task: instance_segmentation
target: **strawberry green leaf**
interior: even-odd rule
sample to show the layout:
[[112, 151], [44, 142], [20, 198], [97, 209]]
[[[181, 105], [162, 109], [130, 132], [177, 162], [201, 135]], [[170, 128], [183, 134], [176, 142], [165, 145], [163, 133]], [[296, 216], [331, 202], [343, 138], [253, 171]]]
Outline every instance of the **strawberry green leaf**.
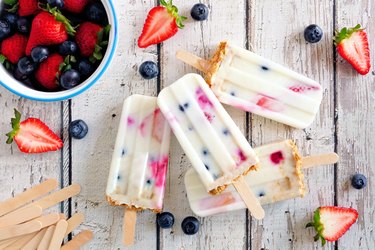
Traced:
[[344, 27], [339, 31], [334, 32], [336, 33], [334, 39], [334, 43], [336, 46], [338, 45], [344, 40], [348, 38], [355, 32], [362, 30], [360, 24], [357, 24], [355, 27], [351, 28]]
[[0, 54], [0, 63], [4, 64], [5, 62], [6, 60], [7, 62], [7, 59], [4, 55]]
[[17, 134], [20, 128], [20, 122], [21, 116], [20, 112], [15, 109], [14, 108], [15, 116], [14, 118], [11, 118], [11, 121], [12, 131], [11, 131], [5, 135], [8, 137], [8, 138], [6, 142], [7, 144], [11, 144], [13, 141], [13, 139]]
[[183, 22], [185, 20], [187, 20], [187, 17], [183, 16], [180, 16], [178, 13], [178, 8], [174, 5], [173, 4], [172, 0], [171, 0], [167, 3], [165, 0], [160, 0], [160, 4], [166, 8], [169, 14], [170, 14], [174, 17], [176, 21], [176, 25], [180, 28], [182, 29], [184, 27]]
[[45, 10], [47, 11], [54, 16], [56, 20], [64, 24], [67, 32], [69, 35], [74, 36], [76, 32], [74, 28], [71, 24], [69, 20], [55, 7], [51, 8], [51, 7], [48, 3], [47, 6]]
[[18, 3], [18, 0], [4, 0], [4, 3], [8, 5], [12, 5], [12, 6]]
[[11, 13], [16, 13], [18, 11], [19, 5], [18, 1], [17, 0], [15, 4], [10, 4], [8, 5], [12, 7], [7, 9], [5, 10]]

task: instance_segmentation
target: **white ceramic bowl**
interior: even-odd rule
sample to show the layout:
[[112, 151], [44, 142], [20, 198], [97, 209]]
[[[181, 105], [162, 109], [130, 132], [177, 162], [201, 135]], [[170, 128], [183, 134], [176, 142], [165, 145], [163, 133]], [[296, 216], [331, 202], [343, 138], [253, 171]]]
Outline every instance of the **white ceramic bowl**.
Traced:
[[[106, 10], [109, 22], [111, 29], [110, 33], [108, 46], [104, 57], [98, 68], [96, 70], [88, 79], [73, 89], [56, 92], [46, 92], [35, 90], [18, 81], [1, 65], [0, 68], [0, 84], [7, 89], [15, 94], [28, 99], [47, 102], [55, 101], [59, 101], [69, 99], [82, 93], [85, 91], [98, 81], [105, 72], [114, 56], [118, 41], [118, 20], [115, 11], [113, 0], [101, 0]], [[3, 0], [0, 0], [1, 7], [3, 3]]]

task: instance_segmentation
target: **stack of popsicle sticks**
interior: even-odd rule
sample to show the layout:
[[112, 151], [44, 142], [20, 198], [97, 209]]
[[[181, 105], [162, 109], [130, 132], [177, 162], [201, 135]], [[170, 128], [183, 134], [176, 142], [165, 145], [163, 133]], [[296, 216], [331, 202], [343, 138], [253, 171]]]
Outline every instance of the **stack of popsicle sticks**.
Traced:
[[50, 179], [29, 189], [22, 193], [0, 203], [0, 249], [8, 249], [14, 250], [18, 249], [25, 250], [52, 250], [63, 249], [67, 250], [74, 249], [78, 249], [93, 238], [93, 232], [86, 230], [76, 235], [73, 239], [62, 246], [63, 240], [85, 220], [83, 214], [77, 213], [67, 220], [64, 214], [55, 213], [43, 214], [43, 211], [58, 204], [67, 199], [71, 198], [79, 193], [81, 189], [78, 184], [73, 184], [65, 188], [55, 192], [51, 192], [58, 187], [58, 180]]

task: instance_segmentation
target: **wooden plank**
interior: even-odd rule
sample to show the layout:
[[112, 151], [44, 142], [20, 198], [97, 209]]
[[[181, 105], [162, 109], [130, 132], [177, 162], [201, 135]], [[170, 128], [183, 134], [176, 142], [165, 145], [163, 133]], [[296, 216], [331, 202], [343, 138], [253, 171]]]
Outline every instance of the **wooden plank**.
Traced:
[[[191, 167], [189, 160], [184, 153], [175, 137], [172, 137], [170, 156], [171, 156], [168, 177], [164, 211], [171, 211], [175, 216], [175, 225], [172, 231], [160, 229], [160, 249], [242, 249], [246, 247], [246, 215], [245, 210], [241, 211], [237, 211], [224, 216], [222, 215], [204, 218], [200, 219], [201, 225], [198, 235], [192, 236], [184, 235], [181, 229], [181, 223], [184, 218], [188, 216], [193, 215], [187, 200], [183, 181], [185, 172]], [[181, 1], [175, 2], [178, 6], [182, 14], [189, 18], [184, 29], [179, 31], [175, 37], [163, 43], [161, 47], [161, 67], [162, 71], [161, 80], [162, 88], [169, 85], [187, 73], [198, 72], [191, 67], [175, 59], [176, 50], [185, 50], [193, 53], [203, 58], [210, 58], [216, 49], [219, 42], [226, 39], [232, 40], [241, 45], [245, 45], [246, 41], [246, 33], [245, 22], [246, 18], [245, 5], [245, 1], [240, 0], [233, 4], [233, 1], [220, 1], [222, 0], [208, 1], [201, 1], [209, 7], [210, 11], [208, 20], [201, 22], [194, 21], [190, 15], [190, 10], [196, 2], [192, 1]], [[242, 131], [245, 131], [245, 112], [226, 107], [228, 111]]]
[[[297, 130], [273, 121], [253, 115], [251, 119], [251, 134], [253, 143], [257, 146], [274, 141], [286, 139], [295, 139], [303, 155], [330, 152], [334, 150], [334, 137], [333, 66], [333, 54], [331, 45], [333, 2], [326, 0], [317, 2], [312, 0], [300, 1], [289, 0], [277, 2], [276, 9], [274, 1], [254, 1], [249, 1], [249, 40], [256, 53], [288, 67], [307, 76], [312, 78], [321, 83], [324, 89], [324, 98], [318, 116], [313, 124], [305, 130]], [[332, 205], [334, 201], [333, 168], [327, 166], [304, 171], [307, 186], [310, 191], [304, 199], [296, 199], [265, 206], [266, 218], [262, 221], [252, 220], [249, 230], [251, 234], [249, 239], [252, 249], [314, 249], [320, 245], [313, 243], [313, 232], [305, 229], [305, 225], [312, 217], [312, 213], [317, 206], [324, 205]], [[304, 39], [303, 31], [306, 26], [315, 22], [324, 29], [325, 37], [319, 44], [307, 44]]]
[[[375, 144], [374, 140], [375, 136], [374, 130], [372, 129], [375, 125], [375, 119], [373, 112], [375, 109], [375, 87], [374, 83], [375, 47], [375, 33], [373, 27], [375, 27], [374, 10], [374, 2], [371, 0], [363, 0], [357, 1], [352, 0], [348, 1], [336, 1], [336, 26], [338, 30], [344, 27], [352, 27], [359, 23], [366, 28], [369, 38], [371, 53], [372, 72], [365, 76], [360, 75], [345, 61], [339, 55], [337, 58], [337, 67], [336, 76], [337, 82], [336, 95], [338, 110], [337, 133], [337, 150], [341, 157], [341, 161], [338, 165], [337, 174], [337, 202], [338, 206], [352, 207], [358, 210], [359, 214], [359, 219], [352, 227], [337, 243], [339, 249], [375, 249], [374, 220], [375, 203], [373, 202], [375, 198], [374, 178]], [[350, 183], [350, 178], [356, 173], [361, 173], [367, 176], [368, 186], [361, 190], [357, 190], [352, 187]]]
[[[91, 249], [111, 249], [124, 248], [122, 241], [122, 221], [124, 209], [120, 207], [110, 207], [104, 198], [110, 164], [124, 99], [134, 93], [156, 96], [157, 86], [157, 80], [144, 80], [138, 72], [138, 68], [142, 62], [148, 60], [157, 61], [157, 52], [156, 45], [146, 49], [138, 49], [136, 41], [142, 30], [143, 24], [149, 9], [155, 5], [155, 1], [151, 0], [141, 1], [127, 0], [125, 1], [114, 1], [119, 21], [119, 42], [115, 57], [107, 72], [99, 82], [84, 94], [72, 100], [72, 119], [82, 119], [89, 125], [89, 134], [82, 140], [72, 140], [72, 177], [73, 181], [81, 184], [83, 188], [80, 196], [74, 198], [72, 212], [81, 212], [85, 214], [86, 222], [80, 230], [87, 228], [93, 231], [95, 236], [93, 241], [87, 247]], [[156, 249], [156, 237], [155, 214], [148, 212], [138, 213], [134, 249]]]
[[[28, 155], [20, 152], [15, 143], [11, 145], [5, 144], [5, 139], [4, 134], [11, 131], [10, 120], [14, 115], [13, 109], [17, 108], [22, 115], [21, 119], [25, 119], [29, 117], [35, 117], [40, 119], [46, 123], [53, 131], [60, 135], [61, 128], [60, 107], [60, 103], [44, 103], [31, 101], [15, 96], [0, 86], [0, 102], [1, 110], [0, 129], [2, 136], [0, 146], [0, 172], [2, 173], [0, 177], [0, 201], [5, 200], [17, 194], [22, 193], [26, 189], [40, 183], [49, 178], [60, 179], [60, 157], [61, 151], [35, 155]], [[54, 210], [59, 209], [55, 206]]]

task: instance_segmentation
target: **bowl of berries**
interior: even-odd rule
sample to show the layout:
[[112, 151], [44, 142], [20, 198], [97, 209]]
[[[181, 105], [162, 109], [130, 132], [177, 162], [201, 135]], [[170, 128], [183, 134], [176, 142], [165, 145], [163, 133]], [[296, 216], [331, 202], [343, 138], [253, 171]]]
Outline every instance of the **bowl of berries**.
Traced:
[[113, 0], [0, 0], [1, 7], [0, 18], [0, 64], [0, 84], [13, 93], [25, 98], [40, 101], [59, 101], [69, 99], [82, 93], [98, 81], [107, 69], [114, 55], [117, 43], [117, 21]]

